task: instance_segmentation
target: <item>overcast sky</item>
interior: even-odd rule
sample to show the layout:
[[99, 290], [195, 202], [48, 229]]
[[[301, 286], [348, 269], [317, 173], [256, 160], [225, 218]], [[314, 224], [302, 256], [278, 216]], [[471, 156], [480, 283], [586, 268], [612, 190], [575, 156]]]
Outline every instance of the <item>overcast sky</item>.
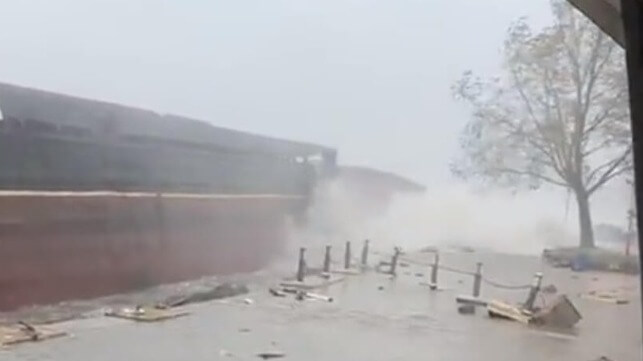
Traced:
[[365, 165], [397, 172], [429, 185], [443, 184], [449, 180], [448, 163], [457, 149], [457, 134], [467, 120], [466, 109], [451, 99], [450, 86], [464, 70], [473, 69], [487, 74], [495, 71], [500, 61], [499, 52], [507, 26], [518, 17], [527, 16], [538, 26], [549, 22], [548, 0], [316, 0], [171, 0], [64, 0], [0, 0], [0, 81], [146, 108], [156, 111], [198, 117], [217, 125], [338, 147], [341, 163]]

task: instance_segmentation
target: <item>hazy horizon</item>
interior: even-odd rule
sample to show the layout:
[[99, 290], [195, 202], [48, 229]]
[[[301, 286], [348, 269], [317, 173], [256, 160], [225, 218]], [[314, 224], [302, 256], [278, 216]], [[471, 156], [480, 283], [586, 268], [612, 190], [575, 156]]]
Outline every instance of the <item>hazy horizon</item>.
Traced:
[[[536, 28], [550, 23], [549, 1], [494, 0], [483, 2], [435, 0], [431, 1], [404, 0], [400, 1], [329, 0], [322, 2], [276, 0], [272, 1], [125, 1], [25, 0], [0, 3], [0, 18], [7, 31], [0, 33], [1, 82], [201, 119], [218, 126], [338, 148], [340, 163], [370, 167], [398, 174], [427, 186], [432, 191], [463, 189], [463, 185], [451, 178], [448, 164], [458, 153], [458, 134], [469, 118], [468, 108], [452, 99], [450, 87], [463, 71], [471, 69], [481, 74], [493, 75], [501, 66], [500, 50], [509, 24], [524, 15]], [[595, 220], [615, 222], [624, 219], [629, 196], [619, 181], [593, 199]], [[566, 194], [562, 190], [546, 190], [515, 195], [518, 203], [527, 199], [533, 207], [575, 222], [573, 205], [565, 212]]]

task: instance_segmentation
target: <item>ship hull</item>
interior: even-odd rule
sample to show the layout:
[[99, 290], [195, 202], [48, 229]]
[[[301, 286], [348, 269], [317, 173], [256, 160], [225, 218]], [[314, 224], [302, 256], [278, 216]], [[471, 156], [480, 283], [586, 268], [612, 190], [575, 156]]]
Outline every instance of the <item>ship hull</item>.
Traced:
[[303, 197], [278, 195], [210, 195], [92, 192], [21, 192], [1, 191], [0, 196], [0, 310], [8, 310], [27, 305], [52, 303], [69, 299], [86, 298], [139, 289], [159, 284], [192, 279], [207, 275], [254, 271], [264, 267], [283, 248], [287, 217], [302, 208]]

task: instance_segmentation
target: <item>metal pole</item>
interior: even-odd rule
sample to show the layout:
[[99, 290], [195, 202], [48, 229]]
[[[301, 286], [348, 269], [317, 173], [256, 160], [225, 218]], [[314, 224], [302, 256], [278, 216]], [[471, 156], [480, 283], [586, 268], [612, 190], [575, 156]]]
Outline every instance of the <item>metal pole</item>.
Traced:
[[395, 247], [394, 251], [394, 255], [392, 257], [391, 263], [390, 274], [395, 276], [396, 274], [396, 270], [400, 251], [399, 247]]
[[345, 250], [344, 267], [345, 269], [349, 269], [350, 268], [351, 254], [351, 242], [347, 240]]
[[366, 267], [368, 262], [369, 241], [367, 238], [364, 242], [362, 250], [361, 259], [361, 263], [362, 267]]
[[431, 268], [430, 282], [429, 286], [431, 290], [436, 290], [438, 285], [438, 278], [439, 258], [439, 254], [436, 250], [434, 257], [434, 262]]
[[323, 267], [323, 272], [328, 273], [330, 272], [331, 256], [331, 246], [329, 245], [328, 244], [325, 248], [325, 253]]
[[479, 297], [480, 293], [482, 275], [481, 272], [482, 267], [482, 263], [478, 261], [477, 265], [477, 269], [475, 275], [474, 273], [473, 293], [473, 297]]
[[537, 272], [534, 276], [530, 290], [526, 301], [523, 306], [524, 309], [531, 311], [533, 310], [536, 297], [540, 289], [543, 276], [542, 272]]
[[305, 253], [306, 249], [305, 247], [301, 247], [299, 253], [299, 260], [298, 264], [297, 275], [296, 274], [297, 281], [302, 282], [304, 281], [306, 264], [305, 261]]

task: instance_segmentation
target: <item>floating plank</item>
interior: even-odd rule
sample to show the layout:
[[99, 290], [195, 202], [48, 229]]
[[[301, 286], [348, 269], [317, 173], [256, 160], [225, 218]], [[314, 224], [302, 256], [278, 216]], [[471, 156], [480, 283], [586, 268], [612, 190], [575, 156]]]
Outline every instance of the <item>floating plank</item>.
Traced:
[[489, 301], [481, 298], [467, 295], [460, 295], [456, 296], [456, 302], [458, 303], [475, 305], [476, 306], [481, 306], [486, 307], [489, 303]]
[[185, 316], [189, 314], [189, 312], [183, 311], [179, 311], [168, 309], [161, 309], [154, 307], [144, 306], [146, 307], [124, 308], [116, 310], [110, 310], [105, 313], [106, 316], [120, 318], [140, 322], [156, 322]]
[[595, 301], [612, 304], [620, 305], [629, 303], [628, 299], [609, 293], [604, 293], [588, 292], [590, 293], [581, 294], [579, 298]]
[[35, 326], [20, 324], [15, 325], [5, 326], [0, 326], [0, 345], [5, 346], [18, 344], [28, 342], [34, 342], [66, 336], [66, 332], [43, 326]]

